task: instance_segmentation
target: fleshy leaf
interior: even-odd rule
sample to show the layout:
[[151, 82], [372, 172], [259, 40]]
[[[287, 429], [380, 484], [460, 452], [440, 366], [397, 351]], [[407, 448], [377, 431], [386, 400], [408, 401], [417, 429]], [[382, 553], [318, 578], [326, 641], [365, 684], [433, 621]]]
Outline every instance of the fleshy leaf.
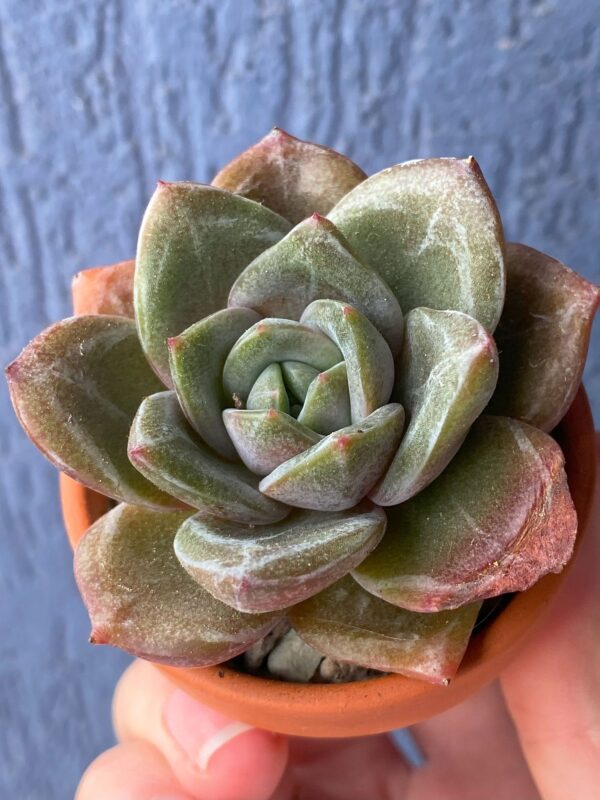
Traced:
[[143, 401], [132, 424], [129, 440], [129, 457], [138, 470], [158, 486], [189, 505], [206, 513], [244, 524], [264, 524], [282, 519], [290, 511], [286, 507], [267, 498], [258, 491], [256, 477], [240, 465], [227, 462], [219, 458], [196, 436], [183, 415], [174, 392], [167, 391], [152, 395]]
[[127, 458], [127, 439], [129, 428], [141, 399], [162, 387], [150, 368], [141, 349], [133, 321], [123, 317], [94, 315], [74, 317], [54, 324], [32, 340], [6, 371], [11, 397], [21, 424], [33, 442], [56, 467], [88, 487], [113, 498], [158, 508], [182, 506], [175, 499], [165, 494], [139, 474]]
[[223, 413], [223, 419], [228, 433], [242, 461], [255, 474], [263, 476], [268, 474], [283, 462], [296, 455], [303, 452], [320, 440], [321, 436], [289, 415], [276, 409], [260, 410], [227, 409]]
[[372, 499], [380, 505], [388, 506], [404, 502], [430, 484], [444, 469], [458, 450], [471, 425], [484, 409], [495, 388], [498, 375], [498, 357], [494, 340], [476, 320], [460, 312], [417, 308], [407, 314], [404, 345], [397, 368], [395, 397], [405, 408], [410, 422], [397, 452], [387, 472], [371, 495]]
[[337, 344], [346, 363], [350, 400], [352, 423], [358, 423], [389, 400], [392, 391], [394, 379], [394, 366], [393, 357], [388, 345], [381, 335], [364, 315], [352, 306], [333, 300], [317, 300], [305, 309], [300, 322], [321, 331]]
[[229, 353], [223, 371], [223, 383], [228, 399], [245, 402], [254, 383], [265, 368], [271, 363], [292, 360], [304, 361], [318, 370], [328, 369], [342, 359], [341, 351], [324, 333], [294, 321], [279, 319], [264, 319], [257, 323], [240, 337]]
[[329, 215], [358, 256], [378, 272], [394, 292], [404, 313], [416, 307], [461, 311], [475, 318], [489, 331], [493, 331], [500, 317], [504, 298], [503, 234], [499, 215], [494, 201], [475, 159], [471, 157], [464, 160], [441, 158], [412, 161], [394, 166], [372, 176], [340, 201]]
[[291, 228], [288, 222], [259, 204], [210, 186], [183, 182], [158, 185], [144, 216], [138, 242], [134, 288], [136, 318], [142, 345], [151, 364], [165, 383], [171, 385], [166, 341], [208, 315], [225, 307], [231, 285], [243, 269], [261, 252], [276, 243]]
[[183, 667], [206, 666], [220, 663], [237, 655], [270, 631], [280, 616], [275, 614], [243, 614], [218, 601], [189, 577], [176, 558], [173, 547], [176, 531], [189, 515], [181, 512], [164, 513], [120, 504], [95, 522], [79, 543], [75, 556], [75, 572], [78, 585], [91, 618], [93, 643], [114, 645], [142, 658]]
[[283, 375], [289, 394], [297, 400], [298, 404], [304, 403], [308, 388], [320, 371], [300, 361], [285, 361], [281, 365]]
[[294, 628], [301, 637], [318, 651], [338, 661], [351, 662], [374, 669], [397, 673], [445, 686], [454, 677], [466, 649], [480, 606], [476, 603], [451, 611], [423, 614], [408, 611], [385, 602], [366, 592], [351, 577], [347, 576], [322, 592], [291, 609], [290, 615]]
[[490, 407], [492, 411], [523, 420], [545, 431], [550, 431], [556, 426], [571, 405], [580, 382], [589, 343], [592, 322], [600, 300], [600, 290], [560, 262], [536, 250], [517, 243], [508, 243], [506, 252], [507, 292], [504, 310], [496, 334], [500, 357], [500, 376], [497, 390]]
[[130, 318], [134, 318], [133, 295], [133, 285], [135, 266], [135, 260], [128, 260], [111, 265], [86, 269], [79, 272], [74, 276], [72, 283], [72, 292], [74, 312], [77, 315], [101, 314], [123, 316]]
[[261, 318], [251, 309], [236, 308], [218, 311], [191, 326], [178, 336], [168, 339], [170, 370], [180, 404], [191, 425], [217, 453], [231, 460], [236, 458], [236, 452], [230, 441], [222, 421], [222, 410], [228, 405], [222, 386], [222, 371], [227, 356], [232, 346], [243, 333]]
[[260, 482], [259, 489], [265, 494], [293, 506], [318, 510], [331, 511], [349, 509], [366, 495], [387, 467], [399, 443], [404, 422], [404, 412], [399, 404], [389, 404], [379, 409], [362, 421], [331, 434], [309, 449], [285, 462]]
[[393, 292], [374, 270], [357, 260], [348, 248], [348, 244], [330, 221], [318, 215], [314, 215], [301, 223], [276, 245], [260, 255], [242, 272], [232, 287], [228, 301], [230, 306], [254, 308], [262, 317], [274, 317], [298, 320], [307, 306], [317, 299], [331, 299], [349, 303], [361, 311], [385, 338], [394, 354], [399, 351], [402, 339], [403, 325], [402, 312]]
[[385, 511], [367, 502], [348, 511], [323, 513], [312, 511], [296, 510], [283, 522], [254, 529], [196, 516], [185, 521], [179, 530], [175, 542], [175, 552], [182, 565], [199, 584], [221, 601], [242, 611], [255, 612], [284, 609], [322, 590], [362, 561], [382, 538], [386, 523]]
[[242, 153], [222, 169], [213, 180], [214, 185], [249, 198], [265, 205], [293, 223], [299, 222], [314, 212], [325, 214], [348, 192], [366, 178], [365, 173], [349, 159], [331, 149], [295, 138], [278, 128], [274, 129], [255, 145]]
[[342, 362], [327, 370], [318, 374], [309, 386], [302, 409], [298, 417], [298, 421], [320, 434], [326, 435], [351, 424], [351, 413], [346, 364]]
[[246, 406], [248, 410], [261, 410], [274, 409], [288, 414], [290, 409], [286, 387], [284, 383], [281, 369], [278, 363], [273, 363], [266, 367], [258, 377], [249, 393]]
[[577, 517], [567, 486], [563, 455], [557, 443], [548, 435], [524, 423], [502, 417], [484, 416], [474, 424], [462, 448], [439, 478], [418, 495], [388, 511], [388, 534], [382, 543], [354, 573], [357, 581], [370, 592], [387, 601], [412, 610], [427, 612], [458, 607], [466, 603], [509, 592], [526, 590], [547, 572], [559, 572], [571, 556], [577, 529]]

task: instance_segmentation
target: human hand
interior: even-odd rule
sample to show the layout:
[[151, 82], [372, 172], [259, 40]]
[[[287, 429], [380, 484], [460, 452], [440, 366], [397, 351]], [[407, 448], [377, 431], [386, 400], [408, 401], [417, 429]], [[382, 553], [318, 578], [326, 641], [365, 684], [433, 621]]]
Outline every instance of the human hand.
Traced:
[[138, 660], [125, 673], [116, 689], [113, 714], [119, 744], [96, 759], [87, 770], [78, 789], [77, 800], [379, 800], [598, 800], [600, 794], [600, 527], [597, 523], [594, 535], [589, 535], [542, 628], [496, 683], [459, 706], [411, 729], [427, 760], [423, 767], [412, 769], [386, 735], [340, 740], [311, 740], [285, 737], [242, 725], [203, 706], [175, 688], [150, 665]]

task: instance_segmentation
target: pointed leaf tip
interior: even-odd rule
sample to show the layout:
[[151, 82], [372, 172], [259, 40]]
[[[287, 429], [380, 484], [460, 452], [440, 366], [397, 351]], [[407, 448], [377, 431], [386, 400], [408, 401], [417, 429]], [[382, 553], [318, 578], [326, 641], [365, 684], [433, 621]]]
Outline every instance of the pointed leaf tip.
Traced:
[[213, 184], [234, 193], [248, 197], [270, 208], [296, 224], [309, 217], [315, 210], [324, 215], [334, 206], [336, 202], [366, 177], [360, 168], [344, 156], [328, 148], [298, 139], [278, 128], [274, 129], [256, 144], [238, 156], [222, 169], [213, 180]]

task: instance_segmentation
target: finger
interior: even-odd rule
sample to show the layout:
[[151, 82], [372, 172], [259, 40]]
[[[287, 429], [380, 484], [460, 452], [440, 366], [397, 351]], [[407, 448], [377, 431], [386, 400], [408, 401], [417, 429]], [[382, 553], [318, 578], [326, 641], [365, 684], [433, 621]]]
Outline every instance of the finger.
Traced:
[[285, 737], [245, 725], [204, 706], [173, 686], [152, 665], [137, 660], [123, 675], [116, 689], [113, 707], [113, 715], [116, 733], [121, 741], [143, 740], [151, 743], [162, 753], [184, 789], [195, 798], [202, 800], [265, 800], [271, 796], [285, 769], [287, 758], [287, 741]]
[[378, 735], [345, 739], [290, 739], [290, 762], [289, 771], [295, 790], [294, 798], [298, 800], [362, 800], [369, 798], [380, 800], [404, 800], [411, 770], [387, 735]]
[[413, 773], [408, 800], [428, 800], [442, 797], [446, 800], [465, 800], [469, 798], [493, 798], [497, 800], [539, 800], [539, 793], [532, 779], [519, 745], [514, 726], [507, 710], [498, 684], [493, 684], [461, 704], [438, 716], [416, 726], [413, 730], [427, 760], [424, 766]]
[[592, 517], [593, 529], [582, 543], [575, 563], [550, 609], [543, 626], [524, 651], [502, 675], [502, 684], [508, 706], [517, 727], [527, 761], [545, 800], [561, 800], [565, 797], [574, 797], [583, 800], [600, 797], [600, 638], [600, 582], [597, 577], [600, 564], [600, 524], [597, 497]]
[[184, 792], [164, 758], [154, 747], [144, 742], [129, 742], [117, 746], [103, 753], [88, 768], [82, 778], [74, 800], [152, 800], [193, 800], [191, 796]]

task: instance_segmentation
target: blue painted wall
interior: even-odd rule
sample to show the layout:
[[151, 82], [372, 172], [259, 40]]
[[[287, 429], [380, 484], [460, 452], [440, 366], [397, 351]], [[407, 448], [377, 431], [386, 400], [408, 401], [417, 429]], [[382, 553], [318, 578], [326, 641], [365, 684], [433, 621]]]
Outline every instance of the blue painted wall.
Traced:
[[[600, 180], [600, 11], [590, 0], [402, 0], [0, 0], [0, 361], [6, 363], [40, 329], [69, 311], [69, 277], [80, 268], [131, 257], [142, 212], [156, 178], [208, 180], [218, 167], [275, 125], [345, 151], [369, 172], [414, 156], [476, 154], [499, 203], [508, 236], [548, 251], [594, 280], [600, 280], [600, 224], [598, 200]], [[111, 742], [109, 700], [112, 685], [126, 659], [116, 653], [87, 646], [88, 624], [73, 583], [69, 553], [61, 527], [54, 472], [31, 447], [13, 419], [3, 384], [0, 388], [1, 517], [0, 576], [0, 796], [32, 800], [63, 800], [71, 795], [84, 764]], [[586, 379], [600, 412], [600, 337], [595, 338]]]

